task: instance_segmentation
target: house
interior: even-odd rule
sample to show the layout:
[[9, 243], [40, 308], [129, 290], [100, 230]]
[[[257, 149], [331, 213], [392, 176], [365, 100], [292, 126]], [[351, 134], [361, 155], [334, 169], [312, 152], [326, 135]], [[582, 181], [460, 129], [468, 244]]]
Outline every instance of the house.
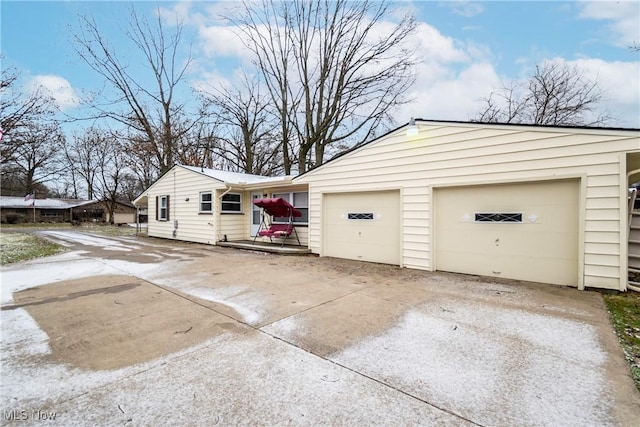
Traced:
[[[72, 220], [82, 222], [102, 222], [111, 223], [110, 218], [109, 210], [105, 202], [93, 200], [94, 201], [87, 201], [72, 208]], [[127, 224], [136, 223], [136, 216], [137, 208], [132, 204], [125, 201], [117, 201], [115, 204], [113, 224]]]
[[[220, 242], [250, 240], [258, 231], [261, 221], [261, 210], [252, 204], [252, 200], [269, 197], [283, 197], [303, 213], [302, 217], [295, 219], [296, 231], [302, 245], [307, 246], [308, 200], [308, 189], [306, 184], [292, 184], [292, 176], [268, 177], [181, 165], [176, 165], [168, 171], [138, 197], [134, 201], [135, 206], [146, 206], [148, 214], [148, 225], [147, 232], [148, 236], [210, 244], [216, 244]], [[298, 243], [293, 237], [289, 243]]]
[[88, 201], [74, 199], [64, 199], [50, 198], [25, 200], [25, 198], [21, 197], [0, 196], [0, 218], [2, 223], [56, 222], [69, 222], [72, 216], [71, 209]]
[[295, 177], [286, 176], [273, 178], [176, 165], [133, 202], [138, 206], [148, 206], [148, 235], [210, 244], [253, 239], [260, 224], [260, 211], [250, 201], [263, 197], [284, 197], [304, 214], [295, 225], [302, 244], [318, 255], [389, 264], [430, 271], [442, 271], [571, 286], [627, 290], [629, 217], [627, 203], [627, 186], [640, 180], [640, 130], [632, 129], [558, 127], [417, 120], [337, 157], [315, 169]]
[[293, 179], [293, 185], [309, 185], [308, 244], [313, 253], [326, 256], [391, 264], [403, 267], [433, 271], [443, 271], [572, 286], [625, 290], [627, 285], [628, 185], [640, 180], [640, 131], [636, 129], [558, 127], [431, 121], [418, 119]]
[[[0, 196], [0, 218], [3, 223], [63, 222], [77, 221], [82, 222], [109, 222], [110, 217], [104, 202], [92, 200], [47, 198], [26, 200], [22, 197]], [[136, 208], [129, 202], [117, 202], [114, 217], [115, 223], [135, 223]]]

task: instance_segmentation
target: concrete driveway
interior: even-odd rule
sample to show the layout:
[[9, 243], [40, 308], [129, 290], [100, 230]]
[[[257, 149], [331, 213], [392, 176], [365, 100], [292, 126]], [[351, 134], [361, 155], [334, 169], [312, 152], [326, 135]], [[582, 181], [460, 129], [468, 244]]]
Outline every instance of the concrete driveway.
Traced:
[[20, 419], [28, 424], [93, 425], [414, 425], [553, 426], [640, 425], [640, 394], [635, 388], [599, 294], [545, 285], [488, 281], [466, 276], [405, 270], [389, 266], [312, 257], [287, 257], [145, 238], [105, 238], [68, 231], [47, 231], [42, 234], [69, 247], [66, 254], [2, 268], [1, 348], [2, 362], [0, 398], [3, 426]]

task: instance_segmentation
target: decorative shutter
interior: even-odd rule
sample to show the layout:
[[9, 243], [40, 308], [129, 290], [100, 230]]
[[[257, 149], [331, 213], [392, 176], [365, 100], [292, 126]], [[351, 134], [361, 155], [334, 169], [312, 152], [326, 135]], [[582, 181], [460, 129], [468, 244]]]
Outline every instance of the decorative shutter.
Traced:
[[170, 219], [170, 197], [168, 194], [166, 197], [166, 210], [167, 208], [166, 215], [166, 220], [169, 221]]
[[159, 196], [156, 196], [155, 199], [155, 218], [157, 222], [159, 219]]

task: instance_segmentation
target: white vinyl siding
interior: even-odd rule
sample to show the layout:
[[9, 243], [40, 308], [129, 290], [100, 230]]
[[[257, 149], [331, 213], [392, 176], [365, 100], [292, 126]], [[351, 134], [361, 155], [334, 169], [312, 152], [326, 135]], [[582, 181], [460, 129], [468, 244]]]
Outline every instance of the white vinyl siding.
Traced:
[[[212, 215], [200, 215], [200, 193], [212, 191], [218, 188], [224, 188], [224, 184], [206, 176], [181, 167], [175, 167], [150, 187], [147, 191], [149, 201], [155, 200], [156, 196], [162, 196], [169, 195], [169, 221], [157, 221], [149, 220], [148, 231], [149, 236], [211, 244], [216, 244], [218, 231], [216, 222]], [[152, 201], [149, 205], [149, 218], [156, 218], [156, 205]], [[213, 202], [216, 206], [215, 196]]]
[[579, 208], [581, 264], [579, 273], [582, 286], [619, 289], [624, 279], [620, 254], [626, 254], [625, 229], [622, 176], [626, 175], [624, 153], [640, 151], [639, 132], [593, 129], [537, 128], [518, 126], [421, 122], [419, 136], [407, 137], [404, 127], [298, 178], [293, 182], [309, 184], [310, 200], [309, 245], [313, 252], [322, 254], [322, 195], [337, 192], [371, 191], [389, 189], [401, 189], [402, 263], [405, 267], [430, 270], [434, 268], [432, 256], [433, 242], [431, 205], [433, 188], [573, 178], [581, 180]]

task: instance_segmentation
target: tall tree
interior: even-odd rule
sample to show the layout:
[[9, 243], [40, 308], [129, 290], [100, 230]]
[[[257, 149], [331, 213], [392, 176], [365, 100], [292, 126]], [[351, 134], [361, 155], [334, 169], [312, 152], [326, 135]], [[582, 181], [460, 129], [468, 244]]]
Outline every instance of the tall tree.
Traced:
[[603, 93], [600, 89], [597, 81], [588, 79], [577, 67], [566, 63], [552, 62], [547, 62], [541, 65], [537, 65], [535, 73], [527, 82], [513, 82], [509, 85], [491, 93], [489, 97], [484, 99], [485, 107], [477, 115], [475, 120], [481, 122], [518, 123], [523, 124], [583, 126], [595, 126], [604, 124], [610, 117], [604, 112], [598, 111], [597, 106], [603, 97]]
[[269, 112], [270, 105], [265, 98], [261, 95], [258, 81], [243, 74], [238, 87], [213, 89], [212, 93], [203, 94], [205, 104], [217, 118], [218, 128], [218, 134], [214, 144], [214, 149], [217, 155], [234, 170], [246, 173], [271, 176], [282, 172], [282, 164], [279, 144], [277, 140], [277, 124]]
[[154, 160], [153, 164], [144, 167], [154, 166], [158, 173], [164, 173], [173, 166], [176, 155], [176, 142], [192, 125], [185, 115], [186, 101], [177, 99], [178, 91], [192, 60], [190, 54], [185, 58], [181, 58], [182, 38], [184, 26], [183, 22], [176, 22], [171, 34], [165, 29], [159, 9], [154, 24], [141, 17], [132, 9], [126, 25], [125, 33], [133, 49], [145, 63], [148, 74], [145, 78], [135, 78], [128, 62], [121, 56], [121, 52], [126, 51], [123, 46], [113, 47], [104, 37], [93, 17], [85, 15], [80, 17], [80, 28], [71, 32], [76, 50], [81, 59], [104, 79], [114, 92], [113, 96], [108, 99], [106, 108], [96, 102], [92, 105], [100, 111], [101, 116], [113, 119], [129, 127], [130, 132], [140, 134], [136, 141], [139, 145], [131, 151], [137, 153], [150, 153], [144, 160], [150, 157]]
[[408, 101], [404, 95], [415, 79], [415, 60], [407, 41], [416, 28], [415, 18], [407, 13], [392, 25], [384, 20], [393, 20], [391, 3], [387, 1], [351, 0], [263, 0], [259, 3], [245, 1], [240, 12], [229, 20], [235, 24], [244, 43], [255, 55], [254, 61], [266, 84], [281, 121], [285, 169], [287, 169], [288, 149], [297, 144], [298, 170], [303, 173], [309, 167], [323, 164], [325, 152], [337, 143], [359, 144], [367, 140], [379, 125], [389, 119], [393, 108]]
[[2, 166], [2, 194], [24, 195], [37, 190], [41, 191], [45, 184], [54, 179], [61, 170], [59, 154], [64, 144], [64, 136], [58, 124], [45, 124], [34, 122], [30, 123], [23, 123], [18, 129], [14, 129], [10, 135], [6, 137], [10, 144], [15, 147], [13, 154]]
[[74, 191], [76, 195], [80, 194], [80, 180], [86, 190], [86, 195], [89, 200], [93, 200], [95, 196], [95, 186], [98, 169], [100, 162], [98, 149], [99, 145], [97, 139], [100, 138], [100, 131], [94, 128], [90, 128], [82, 133], [74, 134], [64, 147], [64, 154], [67, 165], [68, 178], [71, 178]]

